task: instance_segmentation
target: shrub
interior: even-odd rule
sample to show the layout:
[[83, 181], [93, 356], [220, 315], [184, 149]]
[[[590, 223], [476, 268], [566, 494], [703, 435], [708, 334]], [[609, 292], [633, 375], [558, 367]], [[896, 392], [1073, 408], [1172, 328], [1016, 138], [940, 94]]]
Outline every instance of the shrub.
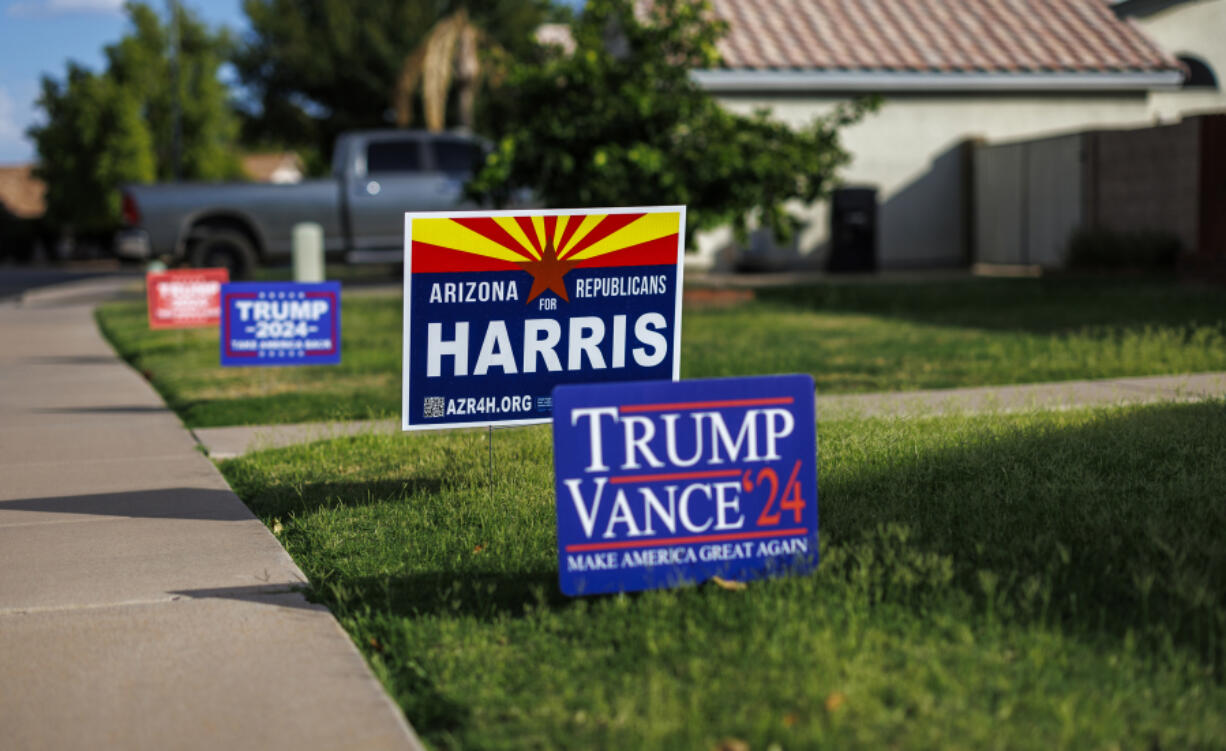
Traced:
[[1069, 268], [1083, 270], [1173, 270], [1182, 249], [1182, 243], [1173, 233], [1159, 230], [1119, 231], [1100, 229], [1078, 229], [1070, 240], [1067, 258]]

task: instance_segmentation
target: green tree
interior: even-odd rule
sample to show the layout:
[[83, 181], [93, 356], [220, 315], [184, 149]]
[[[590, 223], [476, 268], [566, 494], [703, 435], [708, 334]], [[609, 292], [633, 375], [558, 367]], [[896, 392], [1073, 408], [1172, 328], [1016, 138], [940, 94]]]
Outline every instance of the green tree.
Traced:
[[123, 183], [152, 181], [156, 173], [150, 132], [142, 115], [139, 101], [108, 76], [96, 74], [70, 63], [66, 80], [62, 83], [44, 76], [39, 104], [46, 114], [47, 124], [30, 129], [40, 155], [38, 174], [46, 183], [47, 220], [53, 226], [69, 226], [80, 235], [101, 234], [113, 229], [119, 216], [120, 198], [116, 188]]
[[168, 179], [174, 174], [175, 108], [179, 106], [180, 176], [186, 179], [219, 179], [238, 176], [240, 167], [233, 147], [239, 122], [229, 105], [227, 92], [217, 73], [231, 45], [227, 32], [211, 30], [193, 14], [177, 4], [172, 6], [180, 40], [173, 75], [170, 27], [149, 6], [134, 2], [125, 7], [133, 28], [122, 40], [106, 48], [107, 69], [96, 74], [70, 62], [64, 82], [44, 76], [39, 104], [45, 115], [45, 124], [29, 129], [39, 154], [39, 176], [47, 182], [48, 220], [55, 225], [69, 225], [79, 234], [102, 234], [116, 227], [120, 205], [118, 189], [122, 184]]
[[228, 88], [219, 77], [219, 69], [231, 56], [235, 46], [227, 29], [213, 30], [178, 1], [170, 6], [171, 18], [163, 20], [148, 4], [130, 2], [127, 7], [133, 31], [105, 51], [109, 76], [139, 99], [153, 137], [158, 180], [175, 178], [175, 126], [176, 108], [179, 122], [179, 176], [185, 179], [216, 180], [236, 177], [241, 173], [235, 147], [240, 122], [232, 107]]
[[874, 103], [863, 99], [837, 108], [806, 128], [794, 129], [769, 119], [764, 111], [749, 117], [729, 113], [692, 81], [690, 70], [715, 67], [719, 59], [716, 44], [725, 29], [702, 0], [657, 0], [636, 14], [633, 0], [589, 0], [573, 31], [576, 47], [574, 54], [558, 54], [542, 63], [515, 64], [482, 118], [497, 145], [468, 187], [474, 198], [504, 204], [518, 187], [531, 186], [546, 205], [581, 207], [686, 203], [689, 232], [730, 224], [742, 235], [751, 221], [770, 227], [779, 238], [791, 236], [796, 223], [784, 207], [792, 200], [809, 203], [827, 195], [836, 170], [850, 159], [837, 140], [839, 129], [858, 120]]
[[246, 142], [294, 146], [310, 145], [327, 154], [337, 133], [353, 129], [392, 126], [396, 109], [422, 111], [396, 99], [405, 64], [437, 22], [462, 10], [476, 27], [487, 30], [492, 40], [513, 55], [534, 52], [532, 34], [537, 26], [554, 12], [548, 0], [272, 0], [245, 0], [243, 6], [252, 30], [235, 57], [235, 65], [256, 106], [245, 117], [243, 138]]

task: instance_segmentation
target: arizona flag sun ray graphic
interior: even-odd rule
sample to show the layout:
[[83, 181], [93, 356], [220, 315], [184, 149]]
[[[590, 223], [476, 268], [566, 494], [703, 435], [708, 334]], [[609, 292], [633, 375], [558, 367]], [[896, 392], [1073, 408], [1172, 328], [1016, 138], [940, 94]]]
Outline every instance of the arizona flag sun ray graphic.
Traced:
[[685, 207], [659, 207], [406, 214], [405, 243], [403, 429], [544, 423], [552, 416], [552, 387], [568, 383], [677, 379], [679, 375], [680, 315]]

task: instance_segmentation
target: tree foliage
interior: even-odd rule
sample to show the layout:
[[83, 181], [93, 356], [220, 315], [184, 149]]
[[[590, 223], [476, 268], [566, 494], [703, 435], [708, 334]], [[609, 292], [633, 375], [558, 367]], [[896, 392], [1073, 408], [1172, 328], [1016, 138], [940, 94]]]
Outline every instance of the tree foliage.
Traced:
[[458, 126], [471, 130], [475, 123], [475, 103], [477, 90], [482, 81], [505, 64], [505, 52], [484, 30], [472, 23], [464, 7], [437, 22], [418, 47], [406, 58], [394, 91], [395, 122], [398, 127], [408, 127], [413, 121], [413, 101], [420, 84], [425, 122], [428, 129], [436, 132], [445, 129], [447, 101], [454, 83]]
[[[158, 180], [168, 180], [174, 177], [174, 109], [178, 106], [180, 126], [179, 171], [183, 179], [219, 180], [238, 176], [239, 170], [235, 147], [239, 124], [230, 102], [230, 92], [219, 76], [219, 69], [232, 55], [234, 44], [228, 30], [212, 30], [192, 12], [176, 2], [170, 6], [175, 18], [163, 21], [149, 5], [132, 2], [126, 7], [134, 30], [115, 44], [105, 48], [109, 75], [122, 87], [138, 97], [153, 137]], [[177, 23], [177, 54], [172, 54], [172, 22]]]
[[748, 117], [728, 112], [691, 80], [690, 70], [716, 67], [719, 60], [716, 44], [725, 30], [702, 0], [658, 0], [647, 6], [627, 0], [589, 0], [573, 30], [576, 46], [574, 54], [559, 54], [541, 64], [514, 64], [498, 95], [487, 108], [483, 119], [497, 146], [468, 188], [473, 197], [504, 204], [518, 187], [531, 186], [546, 205], [581, 207], [686, 203], [690, 232], [730, 224], [742, 235], [750, 221], [770, 227], [779, 238], [791, 235], [795, 223], [785, 207], [789, 201], [811, 202], [828, 194], [836, 170], [850, 159], [837, 140], [839, 129], [858, 120], [874, 103], [866, 100], [843, 105], [803, 129], [792, 129], [760, 112]]
[[247, 0], [243, 6], [252, 30], [236, 56], [235, 64], [257, 107], [248, 113], [244, 136], [249, 141], [293, 146], [313, 145], [326, 154], [336, 134], [351, 129], [383, 127], [393, 124], [398, 86], [405, 63], [439, 21], [464, 9], [474, 25], [486, 30], [492, 40], [512, 54], [532, 50], [531, 33], [552, 11], [547, 0]]
[[238, 161], [233, 149], [238, 123], [229, 105], [227, 91], [217, 75], [231, 45], [226, 33], [212, 31], [193, 14], [175, 5], [181, 41], [177, 75], [172, 75], [169, 26], [147, 5], [132, 2], [126, 8], [132, 27], [126, 37], [106, 48], [107, 70], [97, 74], [71, 62], [63, 82], [44, 76], [39, 104], [46, 116], [45, 123], [29, 130], [39, 153], [38, 175], [47, 183], [47, 215], [52, 224], [69, 225], [82, 234], [104, 233], [118, 222], [120, 198], [117, 189], [122, 184], [172, 178], [174, 141], [173, 111], [176, 95], [180, 106], [180, 175], [187, 179], [220, 179], [238, 175]]
[[93, 73], [71, 63], [63, 84], [44, 76], [39, 104], [47, 116], [47, 124], [30, 129], [40, 155], [37, 175], [47, 183], [46, 199], [46, 219], [53, 225], [69, 225], [82, 234], [102, 233], [114, 227], [119, 214], [120, 199], [116, 188], [123, 183], [153, 181], [156, 172], [150, 131], [143, 117], [138, 99], [108, 76]]

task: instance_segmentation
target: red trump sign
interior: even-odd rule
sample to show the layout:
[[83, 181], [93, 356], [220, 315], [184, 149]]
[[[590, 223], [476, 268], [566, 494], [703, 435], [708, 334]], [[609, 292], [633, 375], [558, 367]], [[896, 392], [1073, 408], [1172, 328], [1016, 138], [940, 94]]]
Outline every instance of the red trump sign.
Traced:
[[149, 325], [153, 329], [217, 326], [220, 318], [220, 285], [229, 281], [228, 269], [220, 268], [207, 269], [189, 269], [147, 273], [146, 279]]

